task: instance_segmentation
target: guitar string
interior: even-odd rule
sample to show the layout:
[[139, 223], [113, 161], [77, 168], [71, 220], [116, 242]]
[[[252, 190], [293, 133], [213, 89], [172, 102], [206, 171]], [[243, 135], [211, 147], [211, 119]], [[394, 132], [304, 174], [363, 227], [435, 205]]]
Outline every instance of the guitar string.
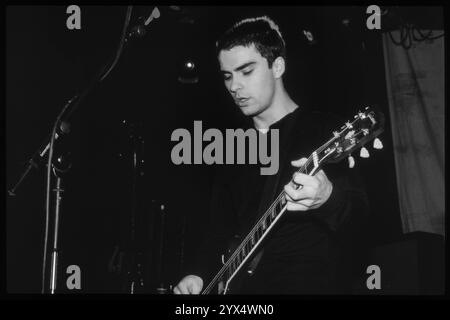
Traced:
[[[260, 218], [252, 229], [248, 234], [246, 238], [242, 241], [241, 245], [236, 249], [236, 251], [240, 251], [248, 244], [255, 234], [259, 231], [259, 227], [266, 218], [271, 216], [271, 214], [275, 208], [279, 205], [286, 194], [284, 190], [280, 192], [280, 193], [275, 199], [270, 206]], [[307, 167], [311, 162], [312, 161], [308, 161], [303, 167], [296, 171], [302, 173], [307, 171]], [[273, 220], [267, 224], [266, 228], [265, 228], [261, 230], [268, 229], [269, 224], [273, 223]], [[254, 242], [259, 242], [259, 238], [258, 240], [254, 240]], [[293, 183], [293, 180], [289, 181]], [[239, 253], [235, 254], [239, 256]], [[284, 208], [283, 206], [280, 211]]]
[[[259, 224], [262, 220], [266, 218], [273, 209], [285, 195], [284, 189], [280, 193], [272, 204], [265, 212], [258, 221], [247, 236], [242, 242], [240, 246], [236, 249], [232, 255], [222, 267], [215, 277], [210, 282], [208, 286], [203, 290], [202, 294], [208, 293], [214, 285], [222, 276], [227, 270], [230, 266], [243, 247], [243, 246], [247, 244], [250, 238], [250, 234], [253, 237]], [[333, 142], [337, 137], [333, 137], [328, 141], [318, 148], [315, 152], [320, 154], [325, 148], [329, 146], [329, 144]], [[301, 173], [302, 169], [306, 171], [308, 166], [313, 160], [313, 156], [314, 152], [307, 160], [305, 164], [296, 171]], [[345, 131], [346, 129], [342, 130]]]
[[[285, 194], [283, 190], [275, 200], [258, 221], [252, 229], [252, 230], [243, 241], [241, 245], [236, 249], [232, 255], [224, 265], [214, 279], [211, 281], [209, 286], [204, 291], [210, 290], [210, 286], [214, 285], [214, 284], [224, 273], [233, 262], [233, 261], [239, 253], [243, 247], [243, 246], [247, 244], [250, 238], [250, 234], [253, 237], [260, 222], [263, 218], [265, 219], [268, 215], [279, 202]], [[307, 161], [297, 172], [302, 172], [302, 169], [306, 170], [307, 166], [314, 160], [310, 157]]]
[[[252, 235], [252, 236], [258, 231], [258, 227], [261, 223], [261, 221], [265, 220], [270, 214], [274, 208], [278, 205], [285, 195], [284, 189], [280, 193], [270, 206], [255, 224], [254, 226], [245, 239], [241, 243], [241, 245], [234, 251], [240, 251], [249, 241], [251, 237], [249, 236]], [[301, 172], [299, 173], [307, 172], [307, 167], [313, 160], [312, 156], [310, 156], [302, 167], [301, 167], [295, 172]], [[333, 138], [326, 142], [325, 144], [318, 148], [315, 152], [320, 154], [336, 137]], [[229, 260], [233, 259], [234, 255], [231, 256]], [[293, 183], [293, 180], [289, 181]], [[236, 253], [237, 256], [240, 253]], [[280, 211], [284, 208], [283, 206]], [[272, 220], [269, 224], [273, 222]], [[313, 170], [314, 168], [310, 169]]]
[[[242, 242], [240, 246], [234, 251], [232, 255], [224, 265], [208, 286], [204, 291], [205, 293], [209, 292], [209, 291], [214, 284], [227, 270], [234, 261], [234, 260], [241, 250], [243, 246], [247, 244], [250, 239], [250, 236], [253, 237], [260, 222], [263, 218], [265, 219], [274, 208], [278, 204], [282, 197], [284, 197], [285, 193], [283, 190], [277, 197], [275, 201], [271, 205], [265, 212], [255, 225], [250, 232]], [[298, 171], [302, 171], [302, 169], [306, 170], [306, 168], [312, 161], [311, 156], [307, 161]]]
[[[262, 220], [267, 218], [271, 212], [285, 194], [284, 190], [283, 190], [269, 208], [265, 212], [258, 221], [247, 236], [241, 243], [241, 244], [234, 252], [217, 274], [210, 282], [208, 286], [203, 290], [202, 294], [208, 293], [217, 280], [224, 274], [233, 262], [233, 261], [250, 239], [250, 235], [253, 236], [257, 230], [258, 226]], [[342, 130], [338, 135], [333, 137], [317, 149], [315, 152], [320, 154], [327, 147], [335, 140], [343, 134], [349, 127], [345, 126]], [[301, 173], [302, 169], [306, 170], [308, 165], [313, 161], [312, 156], [314, 153], [309, 157], [304, 165], [300, 169], [296, 171]], [[351, 126], [352, 125], [360, 119], [356, 119], [351, 122]], [[286, 205], [281, 209], [283, 210]]]

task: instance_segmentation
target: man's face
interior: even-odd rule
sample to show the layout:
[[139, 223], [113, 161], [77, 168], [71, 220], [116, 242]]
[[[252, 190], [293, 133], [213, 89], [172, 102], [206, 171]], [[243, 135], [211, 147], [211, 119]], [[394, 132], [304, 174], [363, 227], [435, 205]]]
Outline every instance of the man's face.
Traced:
[[254, 45], [248, 47], [236, 46], [229, 50], [222, 50], [219, 54], [219, 62], [225, 85], [235, 102], [246, 116], [255, 116], [266, 110], [271, 104], [274, 96], [275, 88], [275, 77], [272, 69], [268, 67], [268, 62], [256, 49]]

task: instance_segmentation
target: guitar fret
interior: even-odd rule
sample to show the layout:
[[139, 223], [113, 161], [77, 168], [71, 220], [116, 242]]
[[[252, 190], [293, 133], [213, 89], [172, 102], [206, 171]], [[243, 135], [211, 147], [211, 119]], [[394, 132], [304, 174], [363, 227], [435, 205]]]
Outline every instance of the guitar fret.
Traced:
[[258, 238], [258, 240], [261, 239], [263, 233], [261, 229], [259, 227], [257, 232]]
[[307, 162], [305, 166], [304, 167], [304, 172], [305, 174], [309, 174], [315, 167], [314, 161], [313, 161], [312, 157], [309, 157]]
[[266, 217], [264, 217], [264, 219], [266, 222], [267, 228], [269, 228], [272, 224], [272, 218], [271, 220], [269, 216]]
[[266, 219], [268, 225], [270, 226], [273, 220], [272, 219], [270, 215], [267, 215], [263, 218]]
[[282, 200], [284, 197], [282, 199], [278, 201], [277, 200], [277, 204], [276, 207], [278, 212], [279, 212], [281, 211], [283, 206], [283, 202]]
[[264, 222], [266, 226], [266, 228], [269, 228], [271, 224], [271, 222], [270, 217], [264, 217], [263, 220], [264, 218]]

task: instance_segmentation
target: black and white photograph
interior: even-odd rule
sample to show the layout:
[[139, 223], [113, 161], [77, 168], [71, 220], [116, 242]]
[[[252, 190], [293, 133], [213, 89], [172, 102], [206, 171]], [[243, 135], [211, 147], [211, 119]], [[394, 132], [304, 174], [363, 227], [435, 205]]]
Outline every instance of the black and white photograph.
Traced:
[[[63, 296], [68, 299], [98, 294], [108, 297], [159, 299], [169, 295], [183, 302], [187, 295], [290, 298], [319, 297], [339, 298], [442, 297], [446, 294], [445, 253], [445, 43], [444, 8], [436, 5], [423, 6], [373, 5], [312, 6], [126, 5], [102, 6], [78, 5], [6, 6], [6, 174], [5, 255], [7, 296]], [[220, 304], [208, 306], [191, 299], [168, 310], [174, 317], [280, 313], [275, 304], [253, 301], [244, 305]]]

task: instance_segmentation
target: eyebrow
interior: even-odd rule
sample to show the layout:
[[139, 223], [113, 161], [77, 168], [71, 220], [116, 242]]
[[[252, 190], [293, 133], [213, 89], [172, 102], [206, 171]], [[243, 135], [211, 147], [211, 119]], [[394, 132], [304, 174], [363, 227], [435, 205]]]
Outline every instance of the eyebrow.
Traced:
[[[256, 64], [256, 61], [251, 61], [246, 63], [245, 63], [241, 65], [234, 69], [234, 71], [239, 71], [255, 64]], [[221, 70], [221, 72], [222, 74], [229, 73], [231, 72], [227, 71]]]

